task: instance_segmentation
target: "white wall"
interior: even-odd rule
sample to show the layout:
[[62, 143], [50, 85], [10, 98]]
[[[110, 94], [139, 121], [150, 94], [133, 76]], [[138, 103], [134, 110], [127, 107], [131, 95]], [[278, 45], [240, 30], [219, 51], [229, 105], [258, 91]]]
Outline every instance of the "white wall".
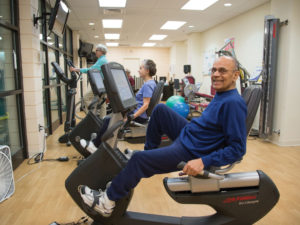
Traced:
[[183, 66], [183, 65], [187, 64], [187, 43], [184, 41], [180, 42], [174, 42], [170, 50], [170, 74], [172, 78], [182, 79], [184, 77]]
[[[168, 77], [169, 76], [170, 54], [170, 49], [168, 48], [162, 48], [130, 47], [110, 47], [112, 48], [108, 48], [108, 50], [107, 57], [108, 61], [113, 61], [117, 62], [121, 64], [126, 68], [126, 64], [125, 66], [126, 61], [131, 60], [129, 59], [135, 60], [139, 60], [140, 62], [145, 59], [151, 59], [156, 63], [157, 69], [157, 76], [164, 76]], [[131, 74], [134, 75], [138, 76], [137, 72], [139, 68], [134, 69], [136, 70], [131, 69]]]
[[283, 21], [287, 19], [289, 20], [288, 26], [282, 26], [280, 30], [278, 51], [277, 74], [274, 117], [274, 129], [280, 129], [280, 136], [274, 134], [271, 140], [280, 145], [300, 145], [300, 134], [299, 129], [300, 125], [300, 121], [299, 117], [300, 113], [299, 99], [300, 93], [299, 82], [300, 84], [300, 78], [298, 70], [299, 56], [300, 47], [299, 43], [300, 29], [300, 0], [288, 0], [284, 1], [278, 0], [273, 0], [271, 3], [271, 14]]
[[196, 82], [201, 81], [202, 73], [202, 62], [203, 60], [201, 52], [202, 52], [203, 47], [203, 43], [202, 41], [203, 37], [203, 33], [193, 33], [189, 35], [187, 41], [187, 64], [190, 64], [191, 66], [191, 74], [195, 77], [196, 81]]

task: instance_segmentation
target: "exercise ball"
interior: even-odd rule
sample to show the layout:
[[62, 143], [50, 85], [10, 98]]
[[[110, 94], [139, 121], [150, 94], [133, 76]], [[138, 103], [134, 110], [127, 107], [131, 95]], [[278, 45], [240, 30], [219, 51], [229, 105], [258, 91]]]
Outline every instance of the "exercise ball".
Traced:
[[172, 108], [173, 110], [185, 118], [187, 118], [188, 115], [190, 110], [189, 109], [189, 105], [183, 102], [178, 102], [174, 104]]
[[184, 103], [185, 101], [185, 99], [181, 96], [172, 96], [168, 98], [166, 102], [166, 105], [171, 108], [173, 108], [174, 104], [178, 102], [180, 102]]

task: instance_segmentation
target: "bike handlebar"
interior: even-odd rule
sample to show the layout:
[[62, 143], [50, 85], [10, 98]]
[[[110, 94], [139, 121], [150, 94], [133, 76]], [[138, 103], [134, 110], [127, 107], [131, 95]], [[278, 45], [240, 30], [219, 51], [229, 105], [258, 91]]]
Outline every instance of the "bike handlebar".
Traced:
[[[193, 176], [197, 178], [199, 176], [206, 178], [210, 178], [220, 180], [224, 179], [224, 176], [223, 175], [219, 175], [208, 171], [207, 170], [203, 170], [198, 174], [200, 175], [195, 176]], [[186, 162], [182, 162], [184, 161], [180, 162], [177, 166], [178, 169], [183, 170], [184, 166], [185, 168]]]
[[65, 75], [63, 71], [59, 65], [55, 62], [51, 62], [51, 64], [53, 67], [56, 73], [60, 80], [61, 80], [65, 83], [67, 84], [71, 84], [74, 80], [72, 76], [72, 79], [70, 79], [67, 77]]
[[67, 63], [69, 67], [75, 67], [72, 61], [67, 58], [65, 58]]

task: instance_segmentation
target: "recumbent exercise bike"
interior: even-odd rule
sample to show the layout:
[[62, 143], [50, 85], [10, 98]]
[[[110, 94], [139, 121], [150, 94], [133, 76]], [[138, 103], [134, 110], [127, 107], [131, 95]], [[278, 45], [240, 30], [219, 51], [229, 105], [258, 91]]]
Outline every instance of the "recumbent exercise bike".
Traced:
[[[272, 181], [264, 172], [259, 170], [251, 172], [227, 173], [234, 165], [231, 165], [224, 169], [218, 168], [211, 168], [207, 170], [195, 177], [189, 176], [177, 178], [165, 178], [163, 181], [167, 193], [176, 201], [183, 204], [205, 204], [210, 206], [215, 209], [216, 213], [212, 215], [199, 217], [175, 217], [133, 212], [126, 211], [133, 194], [132, 189], [127, 196], [116, 202], [116, 206], [111, 216], [107, 218], [105, 218], [84, 204], [77, 189], [79, 185], [86, 185], [93, 189], [105, 189], [107, 182], [111, 181], [126, 165], [127, 159], [123, 153], [117, 148], [117, 135], [120, 128], [124, 125], [122, 113], [125, 114], [131, 110], [136, 105], [135, 98], [123, 68], [120, 64], [113, 62], [102, 66], [105, 87], [112, 106], [113, 114], [108, 129], [102, 138], [103, 142], [97, 151], [89, 157], [72, 172], [65, 182], [66, 188], [69, 193], [77, 205], [90, 217], [94, 220], [93, 225], [180, 225], [220, 224], [241, 225], [253, 224], [267, 214], [275, 205], [279, 198], [279, 193], [277, 187]], [[251, 110], [248, 114], [247, 121], [247, 131], [249, 132], [254, 118], [251, 114], [256, 113], [259, 104], [261, 93], [260, 87], [252, 87], [247, 90], [246, 101], [248, 107], [251, 106]], [[180, 171], [184, 165], [182, 162], [178, 167]]]

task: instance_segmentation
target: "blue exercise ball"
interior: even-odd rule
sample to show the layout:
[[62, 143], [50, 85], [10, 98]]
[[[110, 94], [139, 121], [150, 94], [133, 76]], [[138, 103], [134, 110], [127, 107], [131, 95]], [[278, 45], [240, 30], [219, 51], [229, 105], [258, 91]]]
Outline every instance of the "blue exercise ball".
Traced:
[[189, 107], [189, 105], [183, 102], [178, 102], [174, 104], [172, 108], [173, 110], [185, 118], [187, 118], [188, 115], [190, 110]]

